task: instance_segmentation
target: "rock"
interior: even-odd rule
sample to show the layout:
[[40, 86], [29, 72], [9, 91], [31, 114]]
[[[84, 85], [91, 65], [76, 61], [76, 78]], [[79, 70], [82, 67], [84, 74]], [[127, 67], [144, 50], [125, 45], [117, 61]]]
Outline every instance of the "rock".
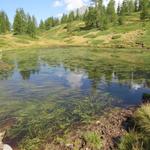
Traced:
[[3, 150], [13, 150], [9, 145], [5, 144], [3, 146]]
[[100, 125], [101, 122], [100, 121], [96, 121], [96, 124], [99, 125]]
[[5, 132], [0, 132], [0, 150], [13, 150], [8, 144], [4, 144], [2, 141], [5, 134]]

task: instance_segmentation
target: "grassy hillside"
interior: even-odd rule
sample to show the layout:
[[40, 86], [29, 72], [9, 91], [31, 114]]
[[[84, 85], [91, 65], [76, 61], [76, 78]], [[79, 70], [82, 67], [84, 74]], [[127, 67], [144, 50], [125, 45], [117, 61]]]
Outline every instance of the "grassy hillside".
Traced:
[[124, 24], [120, 26], [116, 25], [111, 25], [108, 30], [101, 31], [96, 29], [86, 30], [84, 22], [78, 21], [73, 22], [71, 25], [71, 32], [67, 32], [67, 25], [65, 24], [57, 26], [48, 31], [38, 32], [36, 40], [25, 35], [19, 36], [15, 36], [12, 34], [0, 35], [0, 48], [3, 49], [13, 49], [29, 47], [47, 47], [67, 45], [80, 46], [86, 46], [107, 47], [113, 47], [120, 48], [137, 47], [142, 48], [140, 47], [150, 48], [150, 21], [146, 21], [144, 22], [140, 21], [139, 17], [140, 13], [134, 13], [130, 16], [126, 16], [125, 19]]

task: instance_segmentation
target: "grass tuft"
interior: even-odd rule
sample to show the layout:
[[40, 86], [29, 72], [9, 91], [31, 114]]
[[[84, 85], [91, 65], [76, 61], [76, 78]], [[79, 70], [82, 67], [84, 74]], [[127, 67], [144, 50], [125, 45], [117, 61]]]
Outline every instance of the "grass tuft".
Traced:
[[93, 132], [89, 131], [91, 132], [86, 132], [84, 135], [84, 137], [86, 141], [91, 148], [95, 150], [101, 150], [103, 145], [103, 142], [99, 135], [95, 132]]
[[142, 132], [147, 135], [150, 136], [150, 104], [145, 104], [147, 105], [144, 105], [136, 111], [135, 115], [135, 119], [136, 123], [140, 129], [141, 131]]

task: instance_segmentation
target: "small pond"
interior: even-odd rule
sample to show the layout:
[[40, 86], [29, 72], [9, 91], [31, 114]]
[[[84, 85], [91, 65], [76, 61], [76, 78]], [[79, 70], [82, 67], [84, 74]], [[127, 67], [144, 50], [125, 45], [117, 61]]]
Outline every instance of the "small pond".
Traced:
[[[75, 122], [83, 121], [87, 121], [94, 116], [101, 115], [106, 108], [119, 107], [126, 107], [139, 104], [141, 103], [143, 93], [150, 93], [150, 63], [143, 53], [137, 50], [137, 56], [136, 56], [128, 50], [122, 50], [122, 53], [118, 50], [101, 50], [89, 48], [56, 48], [54, 49], [41, 49], [8, 51], [1, 54], [1, 59], [0, 61], [3, 66], [0, 72], [0, 108], [1, 106], [0, 114], [1, 124], [3, 124], [6, 119], [13, 117], [17, 118], [17, 123], [14, 130], [10, 130], [8, 136], [14, 135], [19, 136], [18, 133], [21, 134], [20, 130], [25, 131], [30, 140], [33, 138], [30, 134], [28, 129], [24, 125], [30, 127], [30, 132], [36, 128], [37, 130], [34, 137], [42, 137], [41, 132], [49, 134], [54, 134], [57, 130], [61, 129], [65, 130], [70, 125]], [[122, 59], [122, 55], [131, 57], [132, 61]], [[138, 63], [134, 63], [134, 58], [135, 60]], [[23, 135], [21, 140], [25, 138]]]

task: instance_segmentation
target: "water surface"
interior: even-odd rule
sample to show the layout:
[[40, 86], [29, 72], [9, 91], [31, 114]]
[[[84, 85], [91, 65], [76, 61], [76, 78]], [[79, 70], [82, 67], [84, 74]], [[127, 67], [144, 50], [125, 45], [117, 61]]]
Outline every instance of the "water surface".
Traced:
[[[19, 51], [11, 52], [3, 52], [2, 61], [7, 62], [12, 65], [12, 69], [7, 71], [5, 74], [1, 74], [0, 83], [0, 91], [2, 94], [1, 99], [9, 99], [32, 100], [44, 100], [52, 93], [58, 97], [65, 95], [66, 98], [77, 93], [76, 98], [84, 97], [103, 93], [107, 93], [115, 99], [120, 100], [119, 105], [123, 105], [125, 106], [138, 104], [142, 97], [143, 93], [150, 93], [150, 85], [149, 81], [150, 75], [149, 71], [142, 70], [134, 69], [129, 64], [128, 68], [123, 68], [124, 64], [120, 64], [117, 69], [116, 62], [113, 65], [113, 58], [111, 66], [109, 63], [103, 64], [105, 62], [96, 62], [90, 60], [90, 51], [85, 54], [89, 57], [79, 60], [76, 58], [76, 54], [66, 54], [68, 51], [65, 54], [65, 49], [55, 50], [48, 49], [50, 50], [32, 50], [28, 51], [26, 50], [18, 52]], [[68, 96], [64, 91], [70, 91]], [[71, 61], [69, 55], [72, 55]], [[61, 51], [60, 56], [58, 51]], [[81, 64], [77, 61], [83, 62]]]

